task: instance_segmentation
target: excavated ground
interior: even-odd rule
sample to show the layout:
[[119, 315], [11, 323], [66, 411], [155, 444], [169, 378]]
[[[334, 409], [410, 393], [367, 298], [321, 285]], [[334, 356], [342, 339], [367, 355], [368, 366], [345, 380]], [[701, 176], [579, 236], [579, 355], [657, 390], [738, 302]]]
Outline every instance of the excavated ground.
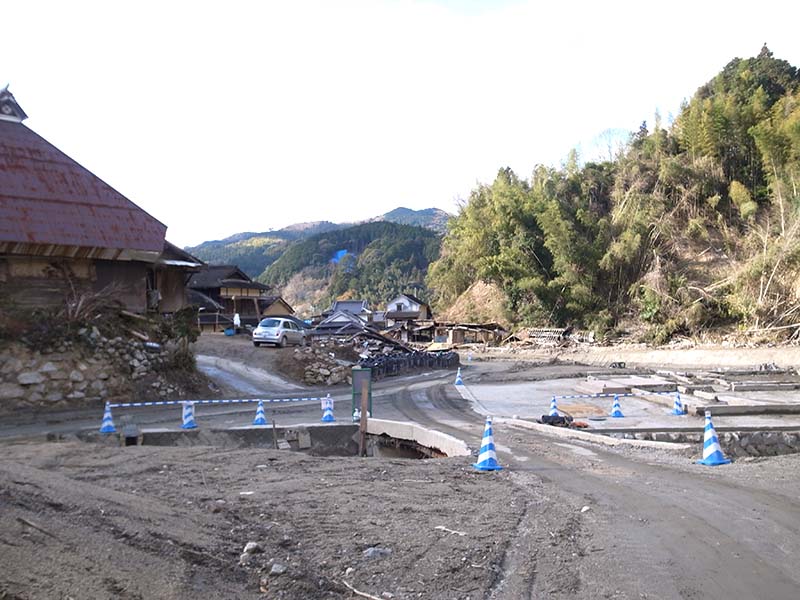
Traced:
[[[6, 445], [0, 463], [0, 552], [3, 557], [0, 598], [353, 598], [347, 585], [384, 598], [484, 598], [500, 583], [509, 544], [518, 544], [520, 522], [533, 527], [524, 533], [533, 553], [519, 568], [534, 571], [540, 552], [542, 582], [550, 573], [554, 597], [568, 597], [576, 582], [568, 564], [586, 543], [576, 530], [577, 508], [562, 498], [555, 502], [535, 475], [527, 472], [478, 473], [464, 459], [410, 460], [319, 458], [272, 450], [221, 450], [213, 448], [113, 447], [64, 442]], [[247, 542], [258, 542], [261, 551], [240, 558]], [[562, 556], [554, 565], [553, 552]]]

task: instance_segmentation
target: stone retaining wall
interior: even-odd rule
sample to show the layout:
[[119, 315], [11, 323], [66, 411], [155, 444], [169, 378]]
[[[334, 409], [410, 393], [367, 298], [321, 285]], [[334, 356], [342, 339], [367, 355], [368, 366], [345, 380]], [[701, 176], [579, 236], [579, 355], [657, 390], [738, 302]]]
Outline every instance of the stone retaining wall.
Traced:
[[[95, 328], [80, 330], [78, 340], [60, 342], [50, 350], [34, 351], [19, 343], [7, 343], [0, 351], [0, 412], [11, 412], [18, 409], [43, 406], [61, 408], [83, 406], [100, 401], [105, 401], [118, 394], [129, 393], [132, 383], [150, 376], [167, 361], [167, 352], [159, 346], [146, 347], [141, 340], [118, 337], [110, 339], [105, 337]], [[156, 379], [151, 385], [155, 396], [166, 396], [176, 390], [165, 381]]]
[[[727, 457], [762, 456], [773, 456], [800, 452], [800, 431], [759, 431], [755, 432], [717, 432], [723, 452]], [[702, 448], [704, 433], [664, 432], [646, 432], [644, 433], [620, 433], [608, 434], [610, 437], [667, 442], [696, 444]]]

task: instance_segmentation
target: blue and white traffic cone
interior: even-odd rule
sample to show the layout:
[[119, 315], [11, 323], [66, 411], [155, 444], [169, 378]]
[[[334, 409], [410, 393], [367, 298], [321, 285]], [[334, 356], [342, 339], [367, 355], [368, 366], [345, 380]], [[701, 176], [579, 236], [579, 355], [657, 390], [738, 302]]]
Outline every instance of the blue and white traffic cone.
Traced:
[[104, 413], [100, 430], [99, 429], [100, 433], [112, 433], [116, 432], [116, 430], [113, 421], [111, 410], [110, 403], [106, 402], [105, 407]]
[[676, 415], [681, 415], [681, 416], [686, 414], [685, 410], [680, 398], [680, 394], [676, 392], [675, 398], [674, 400], [673, 409], [669, 414]]
[[182, 418], [182, 429], [194, 429], [198, 427], [195, 421], [194, 416], [194, 404], [191, 400], [183, 403]]
[[264, 408], [262, 400], [258, 400], [256, 415], [252, 423], [254, 425], [269, 425], [268, 421], [266, 420]]
[[335, 420], [333, 412], [333, 401], [328, 393], [326, 398], [322, 400], [323, 410], [323, 414], [321, 420], [323, 422], [334, 422]]
[[725, 458], [722, 452], [720, 444], [711, 419], [711, 412], [706, 410], [705, 415], [704, 446], [703, 449], [703, 458], [697, 461], [698, 464], [709, 466], [716, 466], [730, 463], [731, 461]]
[[619, 400], [618, 395], [615, 394], [612, 406], [612, 411], [610, 414], [611, 417], [616, 418], [623, 418], [624, 416], [622, 412]]
[[479, 452], [478, 461], [472, 465], [476, 470], [483, 471], [490, 471], [501, 470], [502, 468], [497, 461], [495, 447], [493, 439], [492, 422], [491, 417], [487, 417], [481, 447]]
[[464, 385], [463, 382], [461, 372], [461, 368], [459, 367], [457, 371], [457, 374], [455, 382], [454, 386], [455, 385]]
[[556, 398], [557, 397], [553, 396], [550, 403], [550, 407], [549, 416], [559, 416], [558, 408], [557, 407]]

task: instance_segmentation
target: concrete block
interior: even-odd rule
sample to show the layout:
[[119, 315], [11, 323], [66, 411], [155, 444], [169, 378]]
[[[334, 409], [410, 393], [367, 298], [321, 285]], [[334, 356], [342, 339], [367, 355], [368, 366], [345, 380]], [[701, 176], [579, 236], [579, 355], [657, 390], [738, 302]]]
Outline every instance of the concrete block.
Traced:
[[299, 449], [306, 449], [311, 448], [311, 435], [307, 430], [303, 429], [298, 431], [298, 435], [297, 440]]
[[620, 394], [629, 393], [630, 389], [629, 387], [616, 383], [613, 381], [595, 379], [595, 380], [583, 382], [575, 386], [575, 390], [579, 393], [584, 394]]

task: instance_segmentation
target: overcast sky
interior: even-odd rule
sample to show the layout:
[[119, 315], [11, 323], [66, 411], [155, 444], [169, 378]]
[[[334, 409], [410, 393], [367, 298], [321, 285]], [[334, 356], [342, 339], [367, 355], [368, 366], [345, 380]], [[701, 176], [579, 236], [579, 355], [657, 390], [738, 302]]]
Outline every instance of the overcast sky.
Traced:
[[171, 1], [95, 2], [27, 0], [3, 4], [0, 23], [4, 51], [0, 64], [0, 86], [6, 83], [30, 118], [26, 124], [168, 226], [168, 238], [179, 246], [190, 245], [244, 231], [264, 231], [302, 221], [325, 220], [343, 222], [370, 218], [399, 206], [417, 209], [435, 206], [451, 212], [478, 182], [490, 182], [499, 167], [508, 166], [527, 178], [536, 164], [559, 165], [571, 148], [578, 147], [586, 160], [602, 152], [601, 134], [608, 130], [633, 130], [659, 110], [666, 121], [693, 92], [735, 57], [755, 56], [765, 41], [776, 56], [800, 66], [799, 8], [792, 2], [764, 0], [758, 3], [675, 1], [669, 3], [490, 0], [405, 0], [238, 2]]

